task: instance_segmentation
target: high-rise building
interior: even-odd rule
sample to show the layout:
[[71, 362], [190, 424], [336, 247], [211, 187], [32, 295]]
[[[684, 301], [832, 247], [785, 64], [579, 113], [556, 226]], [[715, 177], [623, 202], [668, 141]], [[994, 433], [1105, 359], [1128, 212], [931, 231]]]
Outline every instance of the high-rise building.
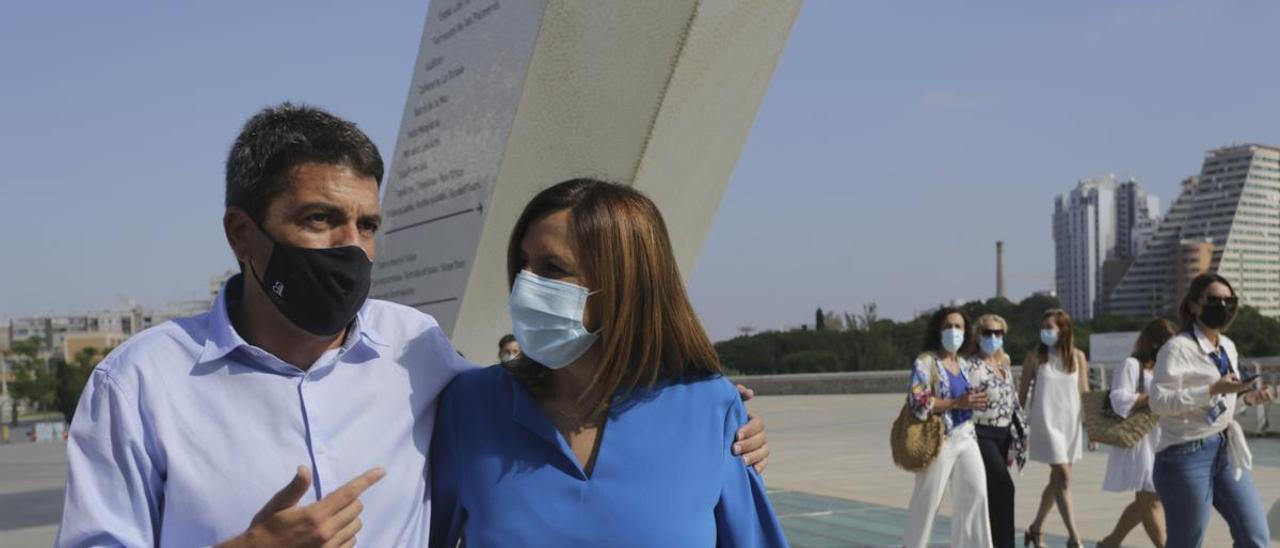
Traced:
[[1054, 211], [1055, 273], [1057, 292], [1066, 310], [1074, 317], [1083, 321], [1105, 312], [1107, 297], [1130, 267], [1139, 250], [1146, 244], [1158, 220], [1159, 202], [1157, 197], [1148, 195], [1136, 180], [1118, 181], [1113, 174], [1080, 181], [1075, 189], [1056, 198]]
[[1175, 269], [1175, 260], [1180, 258], [1183, 235], [1182, 229], [1195, 203], [1195, 189], [1198, 184], [1198, 177], [1189, 177], [1182, 182], [1181, 191], [1160, 223], [1143, 251], [1135, 258], [1134, 262], [1108, 297], [1107, 309], [1110, 313], [1134, 316], [1153, 316], [1165, 313], [1170, 307], [1169, 302]]
[[1108, 313], [1107, 306], [1111, 294], [1132, 265], [1137, 256], [1153, 235], [1159, 220], [1160, 203], [1157, 196], [1147, 194], [1137, 181], [1131, 179], [1116, 185], [1116, 245], [1112, 254], [1102, 263], [1101, 284], [1094, 315]]
[[1053, 219], [1053, 231], [1055, 246], [1055, 272], [1056, 290], [1064, 308], [1075, 318], [1086, 321], [1092, 317], [1100, 285], [1099, 275], [1103, 261], [1114, 251], [1116, 240], [1115, 206], [1116, 182], [1113, 174], [1080, 181], [1075, 189], [1056, 198]]
[[1116, 185], [1116, 223], [1117, 237], [1115, 255], [1117, 259], [1130, 261], [1136, 257], [1145, 239], [1152, 233], [1159, 218], [1160, 204], [1158, 196], [1148, 195], [1137, 181], [1131, 179]]
[[1214, 149], [1207, 153], [1200, 175], [1183, 181], [1181, 192], [1145, 247], [1108, 299], [1107, 308], [1109, 312], [1137, 316], [1174, 314], [1189, 280], [1202, 271], [1214, 271], [1231, 280], [1243, 304], [1255, 307], [1267, 316], [1280, 317], [1280, 148], [1255, 143]]

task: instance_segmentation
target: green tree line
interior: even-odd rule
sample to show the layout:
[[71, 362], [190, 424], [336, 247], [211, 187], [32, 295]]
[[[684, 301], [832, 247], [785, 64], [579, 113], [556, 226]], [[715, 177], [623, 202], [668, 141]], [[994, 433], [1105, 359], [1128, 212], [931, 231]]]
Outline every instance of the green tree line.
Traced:
[[15, 425], [18, 419], [18, 401], [24, 401], [37, 412], [57, 411], [62, 414], [67, 422], [71, 421], [82, 392], [94, 367], [111, 349], [101, 350], [93, 347], [82, 349], [69, 364], [60, 356], [47, 359], [40, 359], [41, 339], [34, 337], [28, 340], [14, 342], [11, 348], [10, 364], [14, 372], [14, 380], [9, 384], [12, 400], [12, 420]]
[[[907, 369], [920, 350], [930, 311], [904, 323], [877, 317], [875, 303], [865, 306], [862, 315], [844, 314], [845, 329], [827, 329], [824, 322], [816, 322], [813, 330], [805, 326], [798, 330], [763, 332], [745, 335], [717, 343], [715, 347], [725, 367], [737, 375], [893, 370]], [[969, 302], [960, 307], [973, 319], [990, 312], [1004, 317], [1010, 326], [1003, 345], [1017, 365], [1038, 342], [1040, 321], [1044, 311], [1061, 306], [1056, 296], [1034, 295], [1016, 303], [1001, 298]], [[1227, 333], [1235, 342], [1242, 356], [1261, 357], [1280, 355], [1280, 320], [1264, 316], [1252, 307], [1244, 306]], [[1088, 353], [1089, 334], [1138, 330], [1150, 319], [1103, 315], [1088, 322], [1074, 322], [1077, 346]], [[816, 318], [823, 318], [820, 308]]]

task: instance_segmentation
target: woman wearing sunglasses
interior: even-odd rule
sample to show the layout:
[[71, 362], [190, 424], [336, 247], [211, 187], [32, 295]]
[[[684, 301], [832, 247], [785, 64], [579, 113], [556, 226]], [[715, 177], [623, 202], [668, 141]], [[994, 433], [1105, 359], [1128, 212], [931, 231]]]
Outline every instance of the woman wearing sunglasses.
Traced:
[[466, 546], [718, 546], [779, 547], [787, 544], [757, 471], [731, 453], [747, 416], [736, 388], [723, 378], [720, 362], [686, 295], [662, 217], [652, 201], [627, 186], [579, 178], [556, 185], [536, 195], [516, 222], [508, 247], [509, 308], [522, 355], [509, 364], [467, 372], [457, 377], [441, 396], [430, 455], [432, 494], [430, 546], [453, 548], [463, 536]]
[[1010, 366], [1010, 359], [1003, 349], [1004, 338], [1007, 331], [1007, 322], [999, 315], [987, 314], [978, 318], [974, 325], [974, 337], [978, 342], [978, 352], [969, 357], [969, 371], [979, 390], [987, 393], [987, 408], [974, 411], [973, 419], [986, 476], [989, 518], [993, 545], [997, 548], [1011, 548], [1015, 545], [1014, 484], [1009, 472], [1011, 461], [1016, 462], [1020, 469], [1025, 463], [1024, 420]]
[[1270, 537], [1266, 515], [1251, 476], [1252, 458], [1242, 428], [1233, 420], [1239, 405], [1263, 405], [1275, 397], [1270, 388], [1240, 377], [1238, 354], [1232, 341], [1221, 332], [1229, 327], [1239, 302], [1229, 282], [1217, 273], [1204, 273], [1192, 280], [1178, 310], [1183, 330], [1160, 350], [1156, 362], [1149, 405], [1160, 417], [1161, 434], [1153, 469], [1153, 483], [1164, 505], [1169, 547], [1198, 547], [1202, 543], [1211, 507], [1216, 508], [1229, 526], [1235, 546], [1268, 546]]

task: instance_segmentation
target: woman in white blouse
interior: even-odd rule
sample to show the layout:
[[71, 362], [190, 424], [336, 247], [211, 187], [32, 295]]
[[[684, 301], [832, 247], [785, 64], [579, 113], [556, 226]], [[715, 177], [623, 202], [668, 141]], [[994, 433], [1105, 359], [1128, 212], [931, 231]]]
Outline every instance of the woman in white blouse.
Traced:
[[[1119, 547], [1128, 533], [1141, 523], [1156, 548], [1165, 547], [1164, 514], [1152, 480], [1152, 471], [1160, 430], [1158, 425], [1131, 448], [1111, 447], [1103, 486], [1104, 490], [1115, 492], [1135, 492], [1135, 500], [1125, 508], [1111, 533], [1097, 543], [1099, 547]], [[1166, 319], [1155, 319], [1146, 324], [1140, 333], [1129, 358], [1120, 366], [1115, 368], [1109, 398], [1113, 411], [1123, 417], [1148, 407], [1152, 376], [1158, 351], [1166, 342], [1177, 334], [1177, 326]]]
[[1169, 547], [1199, 547], [1202, 542], [1211, 507], [1216, 508], [1228, 524], [1235, 546], [1268, 546], [1270, 535], [1265, 513], [1251, 476], [1252, 458], [1242, 430], [1234, 419], [1238, 403], [1249, 405], [1268, 404], [1274, 397], [1271, 388], [1239, 377], [1238, 356], [1233, 342], [1221, 332], [1231, 324], [1239, 302], [1227, 279], [1208, 272], [1193, 279], [1178, 311], [1184, 328], [1159, 351], [1150, 398], [1151, 409], [1160, 416], [1161, 435], [1153, 469], [1153, 483], [1164, 505]]

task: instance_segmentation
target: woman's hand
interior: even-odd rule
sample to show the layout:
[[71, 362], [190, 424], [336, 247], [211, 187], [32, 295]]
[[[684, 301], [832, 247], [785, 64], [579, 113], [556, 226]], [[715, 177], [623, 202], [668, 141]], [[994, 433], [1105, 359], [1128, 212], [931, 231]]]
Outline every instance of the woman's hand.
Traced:
[[1251, 382], [1240, 382], [1234, 374], [1229, 374], [1222, 377], [1217, 381], [1210, 385], [1209, 392], [1210, 395], [1233, 394], [1244, 391], [1250, 388]]
[[1088, 444], [1088, 451], [1093, 452], [1097, 451], [1099, 445], [1098, 442], [1090, 440]]
[[968, 392], [955, 401], [955, 407], [963, 409], [977, 410], [979, 411], [987, 409], [988, 403], [988, 397], [986, 391], [980, 392]]
[[[770, 452], [767, 442], [763, 420], [756, 414], [748, 413], [749, 422], [737, 431], [735, 443], [732, 448], [734, 455], [742, 457], [746, 465], [755, 467], [758, 472], [763, 473], [767, 465]], [[754, 397], [755, 392], [740, 384], [736, 386], [741, 397], [744, 402], [749, 401]]]
[[1243, 396], [1244, 402], [1248, 405], [1264, 405], [1272, 402], [1275, 398], [1275, 391], [1269, 386], [1264, 385], [1259, 388], [1248, 393]]

